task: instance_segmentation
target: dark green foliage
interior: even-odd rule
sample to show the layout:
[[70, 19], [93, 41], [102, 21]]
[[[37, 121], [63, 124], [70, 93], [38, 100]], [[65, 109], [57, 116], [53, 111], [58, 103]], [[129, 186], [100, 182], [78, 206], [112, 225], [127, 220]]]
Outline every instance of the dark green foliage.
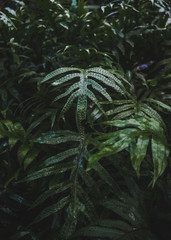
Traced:
[[170, 118], [171, 106], [170, 101], [171, 97], [170, 68], [171, 60], [170, 43], [171, 31], [169, 1], [131, 1], [106, 1], [57, 1], [41, 0], [21, 1], [14, 0], [6, 2], [0, 14], [0, 172], [0, 240], [66, 240], [70, 239], [81, 240], [143, 240], [167, 240], [171, 238], [171, 186], [170, 163], [171, 130]]

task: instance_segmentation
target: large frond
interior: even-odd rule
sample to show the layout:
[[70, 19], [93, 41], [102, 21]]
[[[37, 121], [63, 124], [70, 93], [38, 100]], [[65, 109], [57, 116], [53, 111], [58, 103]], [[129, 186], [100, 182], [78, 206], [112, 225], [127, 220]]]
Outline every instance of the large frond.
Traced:
[[107, 71], [99, 67], [95, 68], [84, 69], [72, 68], [60, 68], [47, 75], [40, 83], [44, 83], [45, 82], [50, 81], [54, 87], [58, 87], [58, 85], [62, 85], [67, 82], [69, 86], [66, 92], [62, 93], [55, 98], [53, 102], [59, 101], [61, 98], [68, 97], [60, 113], [59, 118], [63, 118], [64, 114], [70, 109], [74, 102], [77, 97], [77, 108], [76, 121], [78, 129], [82, 132], [83, 131], [83, 127], [81, 122], [86, 119], [87, 113], [87, 97], [91, 102], [95, 103], [98, 108], [103, 114], [105, 113], [98, 99], [95, 94], [92, 90], [96, 90], [102, 97], [108, 99], [106, 100], [113, 101], [109, 91], [107, 91], [107, 87], [109, 89], [111, 88], [122, 95], [128, 94], [124, 85], [128, 82], [126, 80], [124, 81], [118, 77]]

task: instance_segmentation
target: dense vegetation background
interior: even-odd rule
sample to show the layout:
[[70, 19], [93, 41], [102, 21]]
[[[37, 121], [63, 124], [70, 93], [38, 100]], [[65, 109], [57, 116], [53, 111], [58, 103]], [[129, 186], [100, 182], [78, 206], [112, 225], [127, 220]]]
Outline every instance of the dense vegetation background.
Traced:
[[170, 168], [171, 124], [170, 120], [171, 104], [171, 70], [171, 30], [169, 1], [149, 0], [79, 1], [36, 0], [24, 1], [15, 0], [11, 1], [1, 1], [0, 24], [0, 187], [0, 240], [65, 240], [69, 239], [80, 240], [171, 240], [171, 173]]

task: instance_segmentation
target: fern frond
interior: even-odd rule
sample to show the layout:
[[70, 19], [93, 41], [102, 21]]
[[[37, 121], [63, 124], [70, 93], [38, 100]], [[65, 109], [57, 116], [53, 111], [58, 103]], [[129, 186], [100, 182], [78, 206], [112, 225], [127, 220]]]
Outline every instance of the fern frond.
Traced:
[[85, 120], [86, 118], [87, 102], [87, 97], [85, 95], [81, 95], [78, 97], [77, 108], [76, 114], [77, 126], [78, 124], [80, 130], [81, 127], [81, 121]]
[[101, 105], [100, 104], [100, 103], [95, 96], [93, 92], [91, 92], [88, 88], [86, 94], [91, 101], [94, 102], [101, 111], [101, 112], [105, 114], [105, 113]]
[[55, 70], [47, 75], [41, 82], [42, 83], [43, 83], [55, 77], [56, 77], [61, 74], [72, 71], [81, 71], [77, 68], [63, 67], [65, 68], [60, 68]]
[[107, 100], [112, 101], [112, 99], [105, 89], [106, 88], [104, 88], [99, 84], [93, 80], [92, 79], [88, 79], [88, 84], [91, 84], [92, 88], [93, 88], [104, 96]]
[[74, 84], [66, 90], [66, 92], [56, 97], [53, 101], [53, 102], [57, 101], [62, 98], [65, 97], [71, 93], [76, 89], [79, 88], [79, 84], [77, 83]]
[[80, 95], [80, 90], [75, 91], [77, 92], [72, 93], [72, 94], [68, 99], [61, 111], [60, 113], [60, 117], [59, 118], [63, 117], [64, 114], [67, 110], [68, 112], [68, 110], [72, 105], [73, 101]]
[[87, 74], [88, 78], [92, 79], [90, 78], [96, 79], [100, 81], [106, 85], [112, 88], [119, 93], [121, 93], [123, 96], [125, 93], [125, 91], [123, 91], [124, 88], [122, 84], [121, 84], [119, 81], [120, 85], [117, 85], [114, 81], [110, 81], [112, 80], [104, 76], [99, 74], [100, 73], [93, 73], [89, 72], [91, 73]]
[[[96, 68], [90, 68], [89, 71], [92, 72], [99, 73], [112, 80], [118, 84], [118, 85], [123, 86], [121, 80], [118, 78], [113, 74], [108, 71], [104, 70], [105, 69], [98, 67], [94, 67]], [[125, 82], [127, 82], [126, 79]]]
[[80, 73], [71, 73], [73, 74], [69, 74], [65, 76], [60, 78], [52, 83], [53, 86], [57, 86], [62, 84], [75, 78], [76, 78], [80, 77]]

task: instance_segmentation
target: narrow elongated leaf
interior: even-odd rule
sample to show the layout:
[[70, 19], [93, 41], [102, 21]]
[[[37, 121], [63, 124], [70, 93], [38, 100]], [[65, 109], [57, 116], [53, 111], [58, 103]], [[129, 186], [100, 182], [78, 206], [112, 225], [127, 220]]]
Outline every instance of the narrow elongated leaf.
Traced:
[[171, 111], [171, 107], [167, 105], [166, 104], [161, 102], [161, 101], [155, 99], [149, 98], [144, 100], [148, 102], [154, 103], [159, 106], [162, 107], [162, 108], [168, 110], [166, 111]]
[[121, 113], [116, 114], [113, 118], [113, 120], [118, 120], [123, 119], [123, 120], [131, 117], [131, 115], [135, 114], [135, 112], [132, 108], [131, 110], [121, 112]]
[[92, 79], [88, 79], [88, 83], [91, 84], [92, 88], [93, 88], [103, 95], [107, 100], [112, 101], [112, 99], [105, 89], [106, 88], [104, 88], [99, 84], [93, 80]]
[[152, 153], [154, 169], [154, 177], [152, 183], [152, 185], [153, 187], [157, 179], [164, 171], [167, 165], [167, 159], [169, 152], [167, 148], [157, 139], [154, 136], [152, 139]]
[[105, 114], [105, 113], [102, 107], [97, 99], [94, 94], [95, 93], [92, 93], [88, 88], [86, 94], [87, 95], [90, 100], [91, 98], [92, 103], [93, 101], [101, 111], [102, 112]]
[[67, 150], [58, 154], [47, 159], [41, 164], [41, 167], [46, 167], [50, 165], [58, 163], [64, 160], [65, 159], [66, 159], [77, 154], [78, 154], [79, 150], [80, 149], [76, 148], [72, 149], [74, 148]]
[[66, 90], [66, 92], [56, 97], [53, 101], [53, 102], [57, 101], [62, 98], [65, 97], [71, 93], [76, 89], [79, 88], [79, 84], [77, 83], [74, 84]]
[[61, 74], [66, 72], [73, 71], [79, 71], [79, 69], [77, 68], [63, 67], [65, 68], [60, 68], [55, 70], [47, 75], [41, 82], [42, 83], [43, 83]]
[[[135, 105], [133, 104], [127, 104], [120, 106], [106, 112], [108, 113], [105, 114], [110, 115], [122, 112], [123, 111], [129, 110], [130, 108], [134, 108]], [[131, 111], [134, 112], [134, 110]]]
[[70, 141], [79, 141], [78, 136], [68, 136], [70, 135], [66, 136], [60, 136], [55, 138], [55, 137], [48, 135], [50, 136], [40, 137], [39, 138], [32, 140], [35, 142], [37, 142], [41, 144], [47, 144], [54, 145]]
[[88, 227], [81, 229], [75, 234], [73, 235], [75, 236], [92, 237], [101, 238], [116, 239], [120, 237], [125, 233], [123, 232], [122, 231], [110, 228], [101, 227], [97, 226], [91, 226], [89, 227]]
[[121, 151], [129, 146], [129, 144], [131, 140], [131, 138], [128, 138], [127, 134], [126, 137], [121, 140], [116, 142], [115, 144], [108, 146], [105, 147], [97, 153], [90, 156], [90, 157], [88, 161], [88, 165], [87, 170], [88, 171], [95, 165], [97, 161], [101, 159], [102, 157], [106, 157], [114, 154]]
[[94, 165], [93, 169], [95, 169], [95, 170], [103, 181], [107, 183], [110, 187], [113, 193], [117, 195], [119, 198], [119, 196], [121, 193], [121, 189], [120, 189], [118, 184], [116, 183], [112, 177], [104, 167], [99, 163], [95, 164], [97, 165]]
[[138, 140], [136, 144], [137, 145], [131, 145], [132, 147], [130, 148], [130, 152], [132, 165], [134, 168], [138, 176], [141, 174], [139, 174], [140, 168], [141, 163], [146, 155], [148, 145], [149, 141], [149, 137], [145, 135], [140, 135], [142, 136], [139, 136]]
[[42, 203], [48, 198], [54, 196], [56, 194], [63, 192], [69, 188], [70, 188], [72, 183], [62, 182], [64, 183], [57, 184], [52, 188], [46, 191], [39, 196], [34, 202], [30, 209], [31, 209], [37, 206]]
[[121, 99], [122, 100], [114, 100], [110, 102], [108, 101], [102, 101], [101, 104], [111, 104], [111, 103], [115, 105], [121, 105], [130, 103], [131, 105], [133, 102], [134, 101], [127, 99], [129, 100], [125, 100]]
[[56, 203], [44, 209], [36, 218], [33, 222], [32, 224], [34, 224], [46, 218], [52, 214], [56, 213], [57, 212], [63, 208], [66, 204], [68, 204], [70, 197], [68, 196], [66, 196]]
[[25, 170], [38, 155], [39, 153], [39, 149], [35, 148], [34, 148], [30, 149], [30, 150], [27, 154], [24, 160], [24, 168]]
[[45, 177], [59, 173], [61, 173], [65, 172], [73, 167], [73, 163], [69, 162], [71, 163], [66, 163], [58, 164], [57, 166], [53, 166], [45, 168], [42, 169], [37, 171], [30, 174], [28, 174], [28, 176], [20, 181], [18, 182], [22, 182], [31, 181], [44, 177]]
[[60, 117], [62, 117], [67, 110], [68, 112], [68, 110], [71, 106], [73, 102], [75, 99], [76, 98], [80, 95], [81, 95], [80, 90], [77, 91], [73, 93], [72, 94], [68, 99], [64, 106], [62, 110], [61, 109]]
[[24, 144], [20, 145], [20, 146], [17, 153], [18, 160], [21, 165], [22, 163], [22, 162], [26, 155], [30, 149], [30, 147], [28, 143], [26, 144]]
[[117, 229], [121, 230], [125, 232], [130, 231], [132, 230], [132, 226], [131, 226], [127, 223], [123, 221], [117, 220], [105, 219], [101, 219], [103, 220], [99, 220], [94, 223], [95, 225], [99, 225], [105, 227]]
[[92, 178], [90, 174], [89, 174], [82, 168], [80, 168], [79, 173], [80, 176], [83, 180], [87, 186], [89, 191], [93, 194], [93, 196], [95, 195], [96, 197], [100, 197], [101, 195], [100, 189], [98, 187], [96, 183], [93, 178]]
[[31, 124], [28, 128], [26, 134], [29, 135], [32, 130], [38, 126], [47, 118], [51, 115], [51, 112], [47, 112], [42, 115], [44, 116], [42, 116], [39, 118], [38, 118], [33, 122]]
[[122, 86], [122, 84], [121, 80], [116, 77], [111, 73], [110, 72], [98, 67], [94, 67], [96, 68], [90, 68], [89, 71], [90, 72], [100, 73], [101, 74], [108, 78], [113, 80], [114, 81], [118, 83], [118, 85]]
[[137, 120], [132, 118], [133, 119], [123, 120], [116, 120], [103, 122], [103, 124], [110, 125], [110, 126], [123, 127], [130, 127], [128, 126], [139, 127], [140, 125], [140, 124]]
[[131, 202], [129, 202], [129, 196], [128, 199], [125, 199], [125, 202], [124, 202], [117, 200], [113, 199], [103, 200], [100, 204], [117, 214], [125, 220], [126, 220], [132, 224], [133, 225], [138, 225], [138, 220], [141, 219], [141, 214], [140, 216], [137, 207], [137, 203], [134, 199], [134, 203], [131, 198]]
[[56, 86], [66, 82], [73, 79], [74, 78], [79, 78], [80, 77], [80, 73], [71, 73], [73, 74], [69, 74], [65, 76], [60, 78], [52, 83], [53, 86]]
[[158, 111], [156, 111], [152, 108], [146, 104], [141, 104], [140, 108], [142, 112], [143, 111], [148, 117], [151, 117], [155, 119], [157, 121], [164, 127], [165, 127], [165, 125], [161, 117], [157, 112]]
[[100, 81], [106, 85], [112, 88], [116, 91], [122, 94], [124, 94], [124, 92], [120, 86], [118, 85], [113, 81], [112, 81], [106, 77], [101, 75], [97, 73], [89, 73], [88, 76], [89, 79], [93, 79], [92, 78], [96, 79]]

